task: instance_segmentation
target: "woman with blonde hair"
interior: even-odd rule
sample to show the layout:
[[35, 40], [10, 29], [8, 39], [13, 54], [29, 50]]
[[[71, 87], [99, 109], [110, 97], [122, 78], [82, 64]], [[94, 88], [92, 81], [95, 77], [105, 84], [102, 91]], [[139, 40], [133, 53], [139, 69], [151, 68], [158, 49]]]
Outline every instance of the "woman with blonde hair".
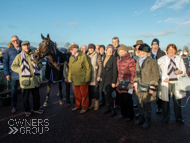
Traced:
[[141, 44], [141, 45], [139, 48], [139, 58], [137, 61], [135, 71], [135, 76], [134, 80], [135, 92], [134, 96], [135, 96], [138, 102], [139, 116], [138, 121], [137, 119], [134, 123], [134, 125], [138, 125], [143, 124], [143, 128], [147, 128], [150, 127], [151, 121], [151, 104], [152, 102], [156, 102], [157, 89], [159, 78], [159, 70], [158, 66], [156, 62], [150, 55], [150, 49], [149, 45], [145, 44]]

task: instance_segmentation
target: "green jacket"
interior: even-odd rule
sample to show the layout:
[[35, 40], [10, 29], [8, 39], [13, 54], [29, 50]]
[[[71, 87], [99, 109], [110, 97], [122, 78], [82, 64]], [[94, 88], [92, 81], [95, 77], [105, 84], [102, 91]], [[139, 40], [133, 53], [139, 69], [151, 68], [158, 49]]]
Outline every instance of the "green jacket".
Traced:
[[91, 64], [88, 57], [87, 56], [87, 55], [79, 51], [78, 54], [78, 55], [75, 59], [73, 55], [72, 55], [69, 60], [69, 73], [68, 80], [71, 80], [74, 86], [75, 85], [83, 85], [87, 83], [85, 82], [89, 82], [91, 77]]
[[[28, 55], [24, 50], [24, 53], [27, 59], [30, 69], [31, 77], [22, 77], [21, 64], [21, 53], [16, 56], [11, 66], [11, 68], [13, 71], [18, 73], [19, 74], [19, 78], [20, 86], [22, 89], [29, 89], [37, 87], [41, 86], [40, 85], [41, 80], [40, 79], [40, 75], [35, 75], [34, 72], [33, 67], [31, 61], [31, 55], [33, 54], [31, 50]], [[42, 67], [42, 63], [41, 61], [36, 65], [38, 65], [38, 69], [39, 71]]]

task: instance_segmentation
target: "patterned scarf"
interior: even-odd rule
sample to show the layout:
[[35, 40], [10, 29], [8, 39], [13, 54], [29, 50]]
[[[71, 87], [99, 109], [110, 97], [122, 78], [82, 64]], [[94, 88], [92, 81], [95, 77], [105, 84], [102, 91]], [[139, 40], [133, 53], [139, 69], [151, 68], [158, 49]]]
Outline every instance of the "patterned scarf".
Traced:
[[[21, 63], [22, 77], [31, 77], [31, 74], [29, 65], [26, 57], [23, 51], [21, 51]], [[33, 67], [35, 76], [36, 75], [40, 75], [40, 73], [37, 68], [38, 68], [37, 64], [35, 64], [34, 61], [32, 65]], [[32, 54], [31, 57], [31, 61], [33, 61], [33, 56]]]
[[168, 66], [168, 72], [167, 70], [168, 73], [167, 74], [169, 75], [169, 79], [170, 81], [174, 81], [177, 80], [177, 76], [174, 71], [177, 70], [176, 64], [175, 61], [175, 55], [172, 57], [171, 57], [167, 55], [170, 60], [170, 62]]
[[146, 55], [145, 57], [141, 58], [140, 56], [139, 59], [139, 66], [141, 67], [144, 61], [147, 57]]

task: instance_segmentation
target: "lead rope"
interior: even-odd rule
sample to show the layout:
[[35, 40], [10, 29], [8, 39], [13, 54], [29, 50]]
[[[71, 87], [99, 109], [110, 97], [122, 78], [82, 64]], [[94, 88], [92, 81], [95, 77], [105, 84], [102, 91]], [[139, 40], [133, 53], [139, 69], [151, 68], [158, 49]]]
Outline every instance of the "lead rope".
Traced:
[[185, 105], [181, 105], [178, 103], [176, 98], [175, 97], [176, 102], [179, 106], [183, 108], [186, 107], [188, 102], [190, 98], [190, 96], [189, 96], [186, 101]]

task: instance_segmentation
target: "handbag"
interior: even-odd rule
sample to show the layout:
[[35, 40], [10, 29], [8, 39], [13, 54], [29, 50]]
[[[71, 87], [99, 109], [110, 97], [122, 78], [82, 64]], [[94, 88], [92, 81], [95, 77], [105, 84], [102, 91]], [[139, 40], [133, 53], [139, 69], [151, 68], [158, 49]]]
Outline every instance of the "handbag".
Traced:
[[127, 88], [129, 84], [129, 80], [119, 80], [118, 90], [119, 88], [119, 90], [123, 90], [128, 91], [128, 88]]
[[141, 82], [137, 82], [137, 90], [140, 92], [148, 92], [149, 90], [149, 84], [148, 84]]
[[186, 75], [184, 76], [179, 78], [176, 84], [176, 90], [185, 92], [186, 91], [190, 91], [190, 78]]
[[121, 80], [120, 73], [119, 71], [119, 82], [118, 89], [121, 90], [128, 91], [128, 88], [127, 88], [129, 84], [129, 79], [127, 80]]

